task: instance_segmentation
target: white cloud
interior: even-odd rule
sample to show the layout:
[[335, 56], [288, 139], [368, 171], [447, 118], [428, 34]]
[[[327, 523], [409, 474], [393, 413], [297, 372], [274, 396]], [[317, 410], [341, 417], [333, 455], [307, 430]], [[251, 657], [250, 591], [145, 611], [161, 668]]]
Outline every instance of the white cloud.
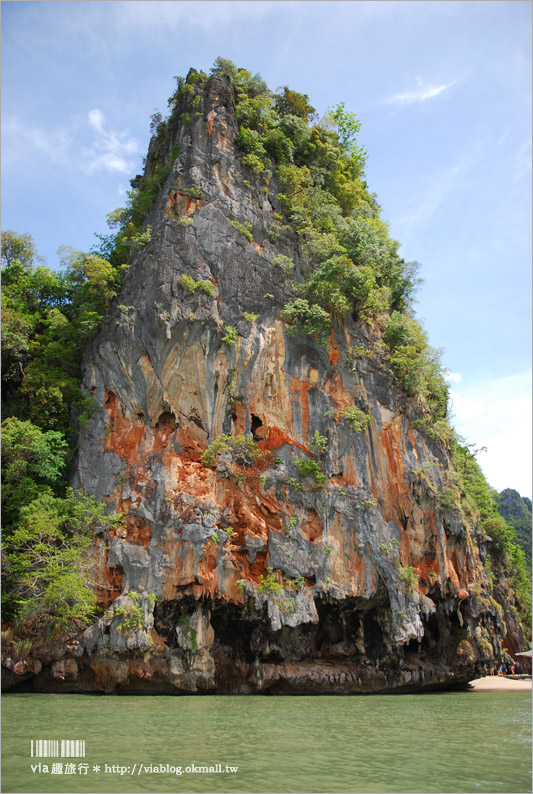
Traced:
[[[114, 3], [113, 8], [119, 27], [142, 30], [145, 36], [159, 35], [161, 30], [173, 30], [182, 31], [185, 24], [209, 30], [220, 30], [221, 27], [234, 25], [237, 20], [259, 21], [278, 7], [280, 2], [250, 2], [246, 0], [188, 0], [180, 2], [169, 2], [169, 0], [138, 0]], [[296, 0], [284, 0], [284, 11], [290, 10], [299, 11], [302, 4]]]
[[462, 381], [462, 375], [459, 373], [455, 373], [449, 370], [445, 370], [445, 374], [446, 380], [452, 383], [458, 383]]
[[426, 85], [419, 79], [417, 79], [418, 87], [412, 90], [390, 96], [384, 100], [386, 104], [394, 104], [403, 105], [423, 102], [436, 97], [448, 90], [457, 82], [455, 81], [450, 83], [438, 85]]
[[455, 385], [451, 392], [453, 418], [452, 423], [459, 434], [468, 442], [480, 447], [485, 446], [488, 450], [479, 454], [478, 460], [490, 484], [499, 491], [507, 487], [517, 489], [522, 495], [531, 497], [532, 480], [531, 373], [525, 372], [505, 377], [483, 380], [472, 383], [464, 381]]
[[103, 125], [104, 117], [102, 112], [99, 109], [89, 110], [88, 116], [90, 125], [98, 132], [103, 132]]
[[133, 166], [133, 161], [127, 156], [134, 154], [138, 147], [137, 141], [128, 137], [126, 133], [105, 129], [105, 116], [99, 108], [89, 110], [88, 115], [89, 124], [96, 134], [91, 145], [82, 149], [84, 160], [84, 169], [89, 173], [100, 170], [125, 173], [129, 173]]

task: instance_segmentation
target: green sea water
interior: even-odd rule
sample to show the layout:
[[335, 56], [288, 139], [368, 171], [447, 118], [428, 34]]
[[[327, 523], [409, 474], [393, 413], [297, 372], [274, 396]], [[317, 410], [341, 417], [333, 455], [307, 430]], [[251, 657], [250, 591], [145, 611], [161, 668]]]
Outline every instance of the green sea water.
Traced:
[[[470, 691], [417, 695], [333, 697], [306, 697], [206, 696], [200, 697], [7, 694], [2, 697], [2, 792], [262, 792], [531, 792], [531, 695], [527, 692]], [[76, 739], [85, 740], [85, 758], [31, 757], [31, 742], [40, 739]]]

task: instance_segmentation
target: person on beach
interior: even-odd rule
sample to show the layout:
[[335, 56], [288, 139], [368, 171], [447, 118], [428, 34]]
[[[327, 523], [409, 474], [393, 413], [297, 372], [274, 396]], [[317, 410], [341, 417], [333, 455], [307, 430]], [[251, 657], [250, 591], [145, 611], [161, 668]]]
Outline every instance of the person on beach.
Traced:
[[510, 674], [514, 676], [515, 674], [515, 665], [513, 662], [510, 666]]
[[515, 666], [515, 674], [517, 675], [521, 675], [522, 672], [520, 662], [518, 661], [516, 661]]
[[505, 662], [502, 662], [499, 672], [500, 675], [506, 675], [507, 673], [507, 667]]

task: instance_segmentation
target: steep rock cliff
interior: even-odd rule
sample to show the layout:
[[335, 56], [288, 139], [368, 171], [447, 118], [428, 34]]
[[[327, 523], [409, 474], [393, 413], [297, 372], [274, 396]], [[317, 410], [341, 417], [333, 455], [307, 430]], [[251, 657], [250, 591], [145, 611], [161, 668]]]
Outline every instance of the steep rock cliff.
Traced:
[[[446, 448], [416, 423], [417, 413], [397, 389], [379, 351], [377, 330], [355, 316], [334, 325], [325, 346], [312, 336], [291, 335], [279, 315], [304, 262], [296, 235], [280, 223], [276, 174], [268, 181], [243, 164], [235, 141], [238, 133], [233, 89], [227, 76], [215, 75], [206, 82], [187, 124], [175, 113], [164, 141], [151, 141], [159, 161], [173, 166], [144, 223], [152, 229], [149, 243], [133, 251], [119, 300], [85, 355], [84, 384], [97, 406], [80, 439], [75, 484], [125, 515], [125, 524], [112, 536], [95, 536], [95, 578], [106, 613], [87, 631], [67, 660], [56, 661], [36, 677], [36, 687], [115, 692], [347, 693], [414, 690], [469, 681], [500, 653], [501, 612], [488, 596], [482, 563], [483, 539], [473, 539], [463, 525], [460, 511], [444, 500], [450, 461]], [[296, 267], [290, 278], [273, 262], [280, 253], [291, 258]], [[353, 406], [369, 418], [357, 425], [345, 411]], [[215, 441], [210, 459], [201, 455]]]

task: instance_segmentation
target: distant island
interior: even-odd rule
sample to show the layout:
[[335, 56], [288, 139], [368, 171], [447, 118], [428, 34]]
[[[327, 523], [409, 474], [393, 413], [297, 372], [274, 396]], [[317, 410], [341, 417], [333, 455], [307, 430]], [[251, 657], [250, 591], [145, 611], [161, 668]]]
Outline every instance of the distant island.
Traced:
[[516, 535], [516, 542], [523, 550], [530, 567], [532, 562], [532, 501], [527, 497], [523, 497], [515, 490], [509, 488], [500, 492], [496, 500], [498, 512], [515, 531]]

